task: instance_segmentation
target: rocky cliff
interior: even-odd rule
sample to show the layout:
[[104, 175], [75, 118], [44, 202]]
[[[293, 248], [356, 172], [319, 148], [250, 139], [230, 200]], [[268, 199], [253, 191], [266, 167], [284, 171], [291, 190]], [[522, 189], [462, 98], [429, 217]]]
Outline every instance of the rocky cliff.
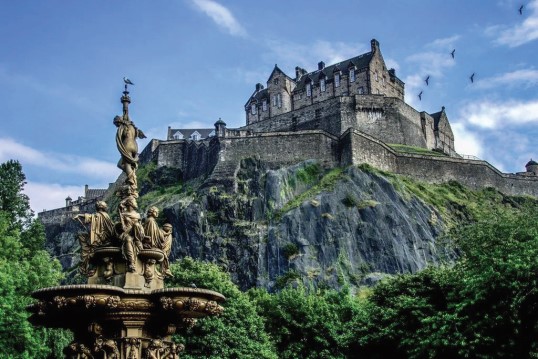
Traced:
[[[170, 222], [174, 228], [173, 259], [188, 256], [201, 260], [215, 262], [231, 273], [233, 279], [243, 289], [255, 286], [277, 289], [288, 284], [301, 281], [317, 287], [330, 287], [370, 285], [386, 275], [415, 272], [429, 265], [453, 260], [456, 255], [444, 233], [452, 224], [472, 221], [478, 209], [494, 205], [519, 206], [518, 201], [492, 190], [486, 190], [481, 194], [470, 191], [455, 183], [434, 186], [401, 180], [394, 176], [381, 173], [368, 167], [322, 168], [316, 161], [307, 161], [288, 167], [269, 171], [258, 159], [245, 159], [236, 173], [233, 188], [217, 185], [207, 186], [202, 179], [181, 184], [172, 179], [178, 175], [174, 171], [147, 167], [140, 171], [143, 191], [139, 202], [142, 210], [154, 204], [162, 209], [161, 222]], [[81, 229], [74, 221], [46, 225], [49, 250], [60, 258], [65, 268], [75, 268], [78, 254], [75, 234]], [[481, 198], [488, 203], [476, 204], [476, 198]], [[111, 208], [113, 213], [114, 201], [110, 200]]]

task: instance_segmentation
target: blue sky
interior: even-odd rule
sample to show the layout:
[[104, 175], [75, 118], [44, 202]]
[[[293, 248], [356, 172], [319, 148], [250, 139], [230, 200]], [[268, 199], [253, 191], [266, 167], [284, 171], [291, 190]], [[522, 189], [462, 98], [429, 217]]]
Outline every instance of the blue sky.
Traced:
[[[151, 138], [164, 139], [167, 127], [211, 127], [220, 117], [231, 127], [240, 127], [246, 122], [243, 107], [258, 82], [265, 83], [275, 64], [293, 78], [295, 65], [313, 71], [320, 60], [330, 64], [369, 51], [370, 39], [376, 38], [387, 63], [406, 84], [406, 101], [419, 111], [436, 112], [444, 105], [455, 133], [457, 152], [483, 158], [505, 172], [524, 171], [524, 165], [531, 157], [538, 158], [538, 150], [533, 144], [538, 135], [535, 124], [538, 120], [538, 1], [488, 0], [334, 0], [330, 2], [277, 0], [262, 2], [249, 1], [177, 0], [12, 1], [0, 0], [0, 162], [16, 158], [22, 163], [28, 182], [26, 190], [35, 211], [61, 207], [67, 194], [74, 198], [83, 194], [84, 184], [103, 189], [121, 173], [116, 167], [119, 155], [115, 147], [113, 117], [121, 112], [122, 77], [127, 76], [136, 84], [131, 89], [131, 118]], [[423, 79], [430, 75], [430, 85], [426, 86]], [[475, 72], [475, 83], [468, 79]], [[456, 48], [454, 60], [449, 54]], [[522, 15], [517, 11], [523, 5]]]

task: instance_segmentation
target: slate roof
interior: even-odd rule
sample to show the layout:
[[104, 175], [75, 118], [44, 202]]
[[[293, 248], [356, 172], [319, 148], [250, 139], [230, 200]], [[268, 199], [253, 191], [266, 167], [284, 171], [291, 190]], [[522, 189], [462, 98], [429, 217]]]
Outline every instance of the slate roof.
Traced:
[[325, 76], [326, 81], [331, 82], [334, 77], [334, 73], [340, 71], [347, 71], [351, 66], [355, 66], [356, 70], [367, 68], [373, 56], [372, 52], [367, 53], [363, 54], [341, 62], [331, 65], [327, 66], [323, 69], [314, 71], [303, 75], [297, 83], [296, 87], [294, 91], [303, 90], [305, 86], [308, 79], [314, 83], [319, 83], [320, 77]]
[[179, 131], [184, 135], [183, 139], [189, 139], [190, 137], [195, 131], [199, 133], [202, 139], [209, 137], [209, 134], [213, 131], [215, 131], [214, 127], [209, 129], [205, 128], [207, 129], [171, 129], [170, 131], [170, 135], [171, 137], [167, 140], [173, 140], [174, 138], [173, 136]]
[[526, 167], [532, 165], [538, 165], [538, 163], [535, 161], [531, 159], [530, 160], [525, 166]]
[[434, 130], [438, 130], [438, 125], [441, 119], [442, 115], [444, 112], [444, 106], [443, 109], [441, 111], [434, 113], [430, 114], [430, 115], [434, 120]]
[[106, 189], [88, 189], [85, 194], [85, 196], [86, 200], [98, 198], [103, 197], [106, 191]]

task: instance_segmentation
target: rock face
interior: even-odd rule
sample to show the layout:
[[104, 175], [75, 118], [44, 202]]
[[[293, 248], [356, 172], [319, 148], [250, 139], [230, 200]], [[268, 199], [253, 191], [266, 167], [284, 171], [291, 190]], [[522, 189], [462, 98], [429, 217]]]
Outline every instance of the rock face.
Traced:
[[[196, 186], [169, 196], [159, 204], [166, 218], [174, 227], [174, 239], [172, 259], [188, 256], [198, 259], [217, 263], [230, 272], [235, 282], [243, 289], [256, 286], [277, 289], [287, 284], [301, 281], [317, 287], [330, 287], [370, 285], [389, 274], [416, 272], [428, 265], [453, 257], [452, 252], [438, 243], [444, 228], [442, 220], [434, 208], [413, 197], [400, 195], [388, 180], [377, 174], [354, 167], [343, 169], [323, 169], [315, 161], [306, 161], [294, 166], [269, 171], [256, 159], [245, 159], [236, 175], [234, 188]], [[53, 231], [47, 228], [49, 247], [56, 256], [72, 250], [72, 228], [68, 225]], [[64, 258], [62, 264], [73, 264]]]

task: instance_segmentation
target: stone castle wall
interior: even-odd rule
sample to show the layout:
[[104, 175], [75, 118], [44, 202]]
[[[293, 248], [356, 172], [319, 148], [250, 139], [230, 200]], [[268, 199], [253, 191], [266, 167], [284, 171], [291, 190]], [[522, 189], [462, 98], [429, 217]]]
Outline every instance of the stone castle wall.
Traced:
[[506, 194], [513, 195], [526, 195], [538, 197], [538, 177], [526, 176], [502, 173], [486, 161], [447, 157], [426, 156], [398, 153], [393, 150], [382, 142], [366, 134], [351, 129], [342, 136], [342, 165], [367, 163], [382, 170], [411, 177], [431, 183], [440, 183], [454, 180], [473, 189], [479, 189], [489, 187], [493, 187]]
[[384, 143], [370, 135], [354, 129], [349, 129], [342, 136], [338, 137], [321, 130], [307, 130], [292, 132], [283, 132], [261, 133], [239, 137], [216, 138], [204, 144], [185, 143], [185, 141], [170, 141], [156, 148], [158, 154], [153, 156], [159, 166], [175, 166], [180, 162], [167, 156], [176, 156], [183, 159], [181, 166], [184, 180], [204, 176], [208, 177], [208, 184], [219, 183], [234, 185], [233, 180], [242, 160], [246, 158], [257, 158], [268, 168], [273, 169], [294, 164], [309, 159], [319, 160], [324, 167], [355, 165], [366, 163], [382, 170], [411, 177], [432, 183], [439, 183], [454, 180], [474, 189], [492, 187], [511, 195], [528, 195], [538, 197], [538, 177], [516, 175], [502, 173], [485, 161], [464, 159], [455, 157], [414, 155], [396, 152]]

